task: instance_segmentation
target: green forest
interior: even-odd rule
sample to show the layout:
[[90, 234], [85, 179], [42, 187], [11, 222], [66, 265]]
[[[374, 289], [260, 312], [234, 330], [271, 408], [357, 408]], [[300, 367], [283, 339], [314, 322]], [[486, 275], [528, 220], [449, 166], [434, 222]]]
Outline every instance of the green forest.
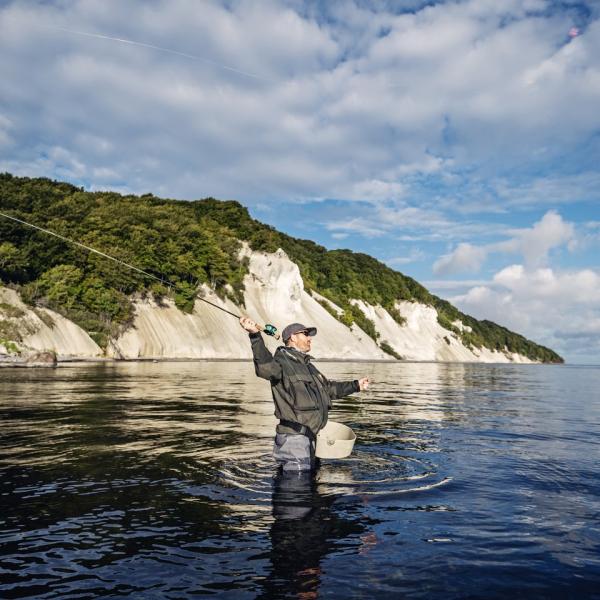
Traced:
[[[0, 218], [0, 281], [18, 290], [27, 304], [51, 308], [82, 326], [101, 347], [133, 323], [133, 297], [151, 294], [157, 301], [170, 295], [181, 310], [191, 312], [199, 284], [207, 284], [223, 297], [228, 296], [239, 305], [243, 305], [243, 279], [248, 270], [247, 263], [239, 258], [241, 241], [247, 242], [253, 250], [272, 252], [281, 247], [299, 267], [307, 290], [315, 290], [345, 310], [338, 318], [348, 325], [355, 322], [371, 336], [377, 338], [374, 326], [350, 300], [357, 299], [384, 306], [401, 325], [404, 319], [393, 306], [397, 300], [417, 301], [436, 307], [440, 324], [452, 331], [469, 346], [511, 351], [545, 362], [563, 362], [558, 354], [490, 321], [479, 321], [459, 311], [449, 303], [431, 294], [415, 280], [392, 269], [368, 255], [347, 250], [329, 250], [311, 241], [294, 238], [252, 218], [247, 209], [237, 202], [209, 198], [193, 201], [162, 199], [149, 194], [138, 196], [106, 192], [87, 192], [76, 186], [43, 178], [25, 178], [0, 173], [0, 211], [75, 240], [137, 267], [176, 287], [174, 292], [164, 283], [151, 279], [74, 245], [5, 218]], [[460, 332], [451, 323], [458, 319], [471, 328], [470, 332]]]

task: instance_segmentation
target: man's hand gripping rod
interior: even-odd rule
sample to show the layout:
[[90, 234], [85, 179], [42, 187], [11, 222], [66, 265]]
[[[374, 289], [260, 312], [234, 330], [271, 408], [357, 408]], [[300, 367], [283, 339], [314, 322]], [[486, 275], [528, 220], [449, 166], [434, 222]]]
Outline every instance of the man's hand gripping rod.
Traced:
[[253, 321], [248, 317], [240, 317], [240, 324], [244, 329], [250, 333], [257, 333], [261, 331], [267, 335], [271, 336], [278, 340], [280, 336], [277, 332], [277, 328], [271, 324], [267, 324], [263, 326], [258, 324]]

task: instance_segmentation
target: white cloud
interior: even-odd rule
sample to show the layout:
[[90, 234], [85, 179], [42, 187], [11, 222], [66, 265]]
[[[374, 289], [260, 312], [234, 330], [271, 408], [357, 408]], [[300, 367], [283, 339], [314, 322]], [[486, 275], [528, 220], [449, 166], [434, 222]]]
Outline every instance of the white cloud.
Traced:
[[[518, 332], [538, 342], [546, 345], [574, 360], [598, 361], [593, 349], [600, 349], [600, 330], [597, 326], [600, 321], [600, 273], [590, 269], [559, 271], [548, 268], [536, 268], [530, 269], [523, 265], [515, 264], [500, 270], [494, 277], [492, 282], [470, 288], [467, 292], [450, 298], [461, 310], [476, 317], [489, 319]], [[580, 343], [583, 337], [587, 340], [584, 346]]]
[[557, 175], [549, 172], [542, 177], [534, 177], [524, 183], [516, 183], [505, 178], [494, 179], [491, 183], [492, 188], [505, 207], [532, 207], [540, 205], [547, 205], [568, 204], [594, 197], [595, 193], [600, 187], [600, 173], [595, 169], [586, 169], [576, 174], [568, 175]]
[[393, 268], [423, 260], [426, 256], [424, 252], [417, 248], [411, 248], [407, 256], [398, 256], [386, 259], [384, 262], [389, 266]]
[[527, 270], [523, 265], [513, 265], [503, 269], [494, 276], [494, 282], [522, 298], [544, 298], [559, 304], [567, 303], [572, 305], [583, 304], [600, 304], [600, 275], [591, 269], [585, 269], [569, 272], [557, 273], [550, 268], [539, 268], [532, 270]]
[[337, 222], [327, 223], [325, 228], [333, 232], [332, 235], [338, 235], [342, 234], [345, 237], [352, 233], [361, 235], [368, 238], [378, 237], [385, 234], [384, 228], [375, 225], [365, 219], [359, 217]]
[[569, 243], [574, 238], [575, 230], [573, 224], [565, 222], [556, 211], [548, 211], [539, 222], [535, 223], [532, 228], [514, 231], [514, 238], [506, 242], [500, 243], [493, 247], [497, 250], [521, 253], [527, 262], [534, 265], [542, 263], [546, 260], [551, 250]]
[[405, 204], [401, 201], [395, 203], [373, 202], [373, 205], [363, 210], [363, 216], [346, 219], [337, 218], [324, 224], [327, 230], [341, 232], [350, 232], [369, 237], [388, 235], [392, 239], [397, 242], [416, 242], [460, 239], [467, 235], [489, 230], [490, 226], [471, 223], [462, 223], [449, 220], [438, 210]]
[[399, 183], [383, 181], [375, 179], [357, 182], [354, 186], [352, 192], [349, 196], [359, 200], [368, 200], [372, 201], [385, 200], [396, 200], [402, 198], [405, 194], [405, 189], [403, 185]]
[[513, 237], [503, 241], [480, 246], [475, 246], [468, 243], [461, 243], [450, 253], [439, 258], [433, 265], [433, 272], [439, 275], [452, 274], [462, 272], [477, 273], [480, 269], [490, 253], [505, 253], [520, 254], [525, 260], [528, 265], [539, 265], [545, 263], [551, 250], [564, 246], [572, 248], [571, 244], [575, 239], [575, 228], [573, 224], [564, 221], [559, 213], [549, 210], [543, 217], [530, 228], [507, 230]]
[[466, 293], [471, 287], [488, 286], [491, 282], [485, 279], [476, 279], [470, 280], [466, 279], [454, 280], [442, 279], [440, 280], [428, 280], [420, 282], [427, 288], [433, 290], [442, 290], [451, 292], [454, 295], [460, 295]]
[[436, 274], [450, 274], [462, 272], [478, 272], [487, 256], [487, 251], [483, 248], [474, 246], [468, 243], [460, 243], [453, 252], [447, 255], [443, 256], [434, 263], [432, 271]]

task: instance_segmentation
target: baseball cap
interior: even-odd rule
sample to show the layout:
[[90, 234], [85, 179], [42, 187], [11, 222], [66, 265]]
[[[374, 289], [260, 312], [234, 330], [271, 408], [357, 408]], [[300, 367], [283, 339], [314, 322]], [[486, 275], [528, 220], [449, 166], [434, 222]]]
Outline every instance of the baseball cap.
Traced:
[[300, 323], [292, 323], [284, 328], [282, 335], [283, 341], [286, 342], [292, 335], [296, 333], [305, 332], [309, 336], [315, 336], [317, 333], [317, 329], [314, 327], [308, 327]]

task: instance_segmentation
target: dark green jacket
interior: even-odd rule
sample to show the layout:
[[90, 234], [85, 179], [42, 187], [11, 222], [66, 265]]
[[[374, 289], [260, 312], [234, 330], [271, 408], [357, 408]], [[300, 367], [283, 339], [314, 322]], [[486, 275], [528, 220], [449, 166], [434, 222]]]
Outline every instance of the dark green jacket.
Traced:
[[[312, 357], [293, 348], [282, 346], [277, 349], [274, 356], [266, 347], [260, 333], [250, 334], [256, 374], [260, 377], [270, 380], [275, 408], [275, 415], [278, 419], [291, 421], [305, 425], [316, 435], [326, 424], [333, 399], [344, 397], [360, 390], [358, 380], [342, 382], [330, 381], [311, 363]], [[277, 428], [277, 433], [295, 433], [295, 431], [280, 424]]]

